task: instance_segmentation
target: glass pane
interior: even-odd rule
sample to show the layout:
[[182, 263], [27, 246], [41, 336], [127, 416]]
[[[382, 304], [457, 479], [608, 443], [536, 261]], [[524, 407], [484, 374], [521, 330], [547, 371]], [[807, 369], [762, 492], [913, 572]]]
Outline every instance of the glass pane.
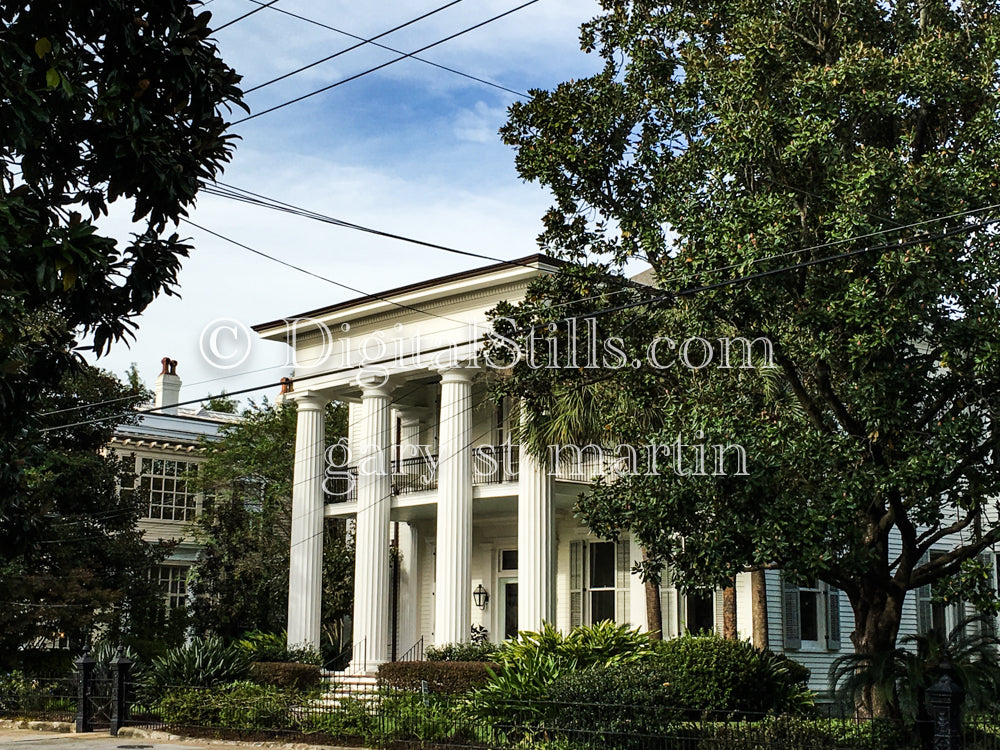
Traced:
[[590, 593], [591, 601], [591, 623], [597, 623], [604, 620], [615, 621], [615, 591], [594, 591]]
[[690, 632], [695, 633], [713, 630], [715, 625], [714, 598], [713, 594], [702, 595], [692, 594], [687, 596], [687, 627]]
[[143, 458], [141, 461], [141, 467], [140, 469], [141, 473], [150, 473], [152, 466], [152, 459], [147, 458]]
[[512, 571], [518, 569], [518, 555], [517, 550], [505, 550], [501, 552], [501, 560], [500, 569], [503, 571]]
[[800, 609], [801, 639], [815, 641], [819, 640], [819, 620], [818, 601], [819, 595], [814, 592], [801, 591], [800, 594]]
[[590, 588], [615, 588], [615, 545], [612, 541], [590, 544]]

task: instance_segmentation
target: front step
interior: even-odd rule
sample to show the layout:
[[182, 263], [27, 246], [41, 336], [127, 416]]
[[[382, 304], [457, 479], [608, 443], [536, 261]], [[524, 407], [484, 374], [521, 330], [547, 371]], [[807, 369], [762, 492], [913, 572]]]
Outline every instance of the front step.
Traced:
[[324, 671], [323, 678], [325, 685], [324, 694], [322, 700], [326, 705], [339, 705], [341, 700], [349, 698], [365, 701], [373, 700], [378, 690], [377, 676], [373, 674], [363, 673], [331, 672]]

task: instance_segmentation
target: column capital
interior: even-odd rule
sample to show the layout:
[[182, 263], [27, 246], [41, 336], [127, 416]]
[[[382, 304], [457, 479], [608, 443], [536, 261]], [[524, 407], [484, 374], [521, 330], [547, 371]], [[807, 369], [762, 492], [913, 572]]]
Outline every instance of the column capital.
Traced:
[[284, 394], [284, 398], [294, 401], [300, 411], [320, 411], [324, 410], [330, 399], [320, 392], [313, 390], [305, 390], [303, 391], [295, 391]]
[[441, 383], [466, 383], [471, 382], [474, 377], [480, 370], [480, 368], [461, 364], [449, 364], [449, 365], [437, 368], [441, 375]]

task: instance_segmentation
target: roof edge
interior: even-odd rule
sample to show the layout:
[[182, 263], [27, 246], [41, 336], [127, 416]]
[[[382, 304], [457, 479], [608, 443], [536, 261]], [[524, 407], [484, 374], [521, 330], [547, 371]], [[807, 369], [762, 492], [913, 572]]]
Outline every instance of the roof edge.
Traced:
[[[501, 262], [417, 282], [377, 293], [354, 298], [335, 304], [302, 313], [295, 317], [306, 318], [319, 317], [370, 302], [384, 301], [389, 298], [431, 288], [435, 286], [488, 274], [509, 267], [523, 267], [530, 268], [529, 264], [536, 263], [559, 267], [574, 265], [567, 261], [542, 254], [535, 254], [525, 257]], [[251, 326], [252, 330], [259, 334], [272, 328], [285, 327], [288, 319], [280, 319]]]

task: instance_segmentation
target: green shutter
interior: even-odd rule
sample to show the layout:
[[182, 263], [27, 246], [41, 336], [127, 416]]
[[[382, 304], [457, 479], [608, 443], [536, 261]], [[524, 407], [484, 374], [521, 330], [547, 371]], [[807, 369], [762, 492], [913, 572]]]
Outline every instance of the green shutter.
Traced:
[[631, 545], [628, 537], [623, 537], [616, 542], [616, 623], [628, 623], [630, 619], [630, 590], [632, 561], [631, 556]]
[[570, 628], [577, 627], [583, 623], [582, 611], [583, 607], [583, 553], [584, 543], [580, 541], [570, 542]]
[[841, 645], [840, 597], [839, 590], [830, 586], [826, 592], [826, 632], [827, 648], [834, 650], [840, 649]]
[[788, 582], [782, 576], [782, 617], [784, 649], [801, 649], [801, 631], [799, 597], [799, 588]]

